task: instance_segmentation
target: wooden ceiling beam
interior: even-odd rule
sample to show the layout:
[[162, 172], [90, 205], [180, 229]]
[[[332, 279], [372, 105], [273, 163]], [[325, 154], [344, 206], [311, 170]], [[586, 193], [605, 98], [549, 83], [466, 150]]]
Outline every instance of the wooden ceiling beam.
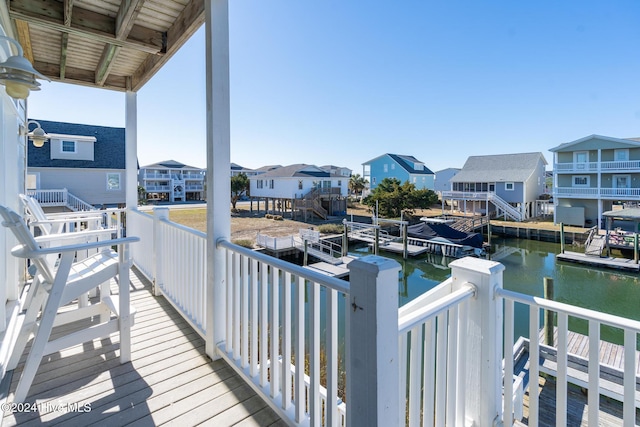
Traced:
[[64, 5], [56, 0], [44, 0], [37, 2], [32, 2], [28, 0], [13, 0], [10, 4], [10, 18], [17, 20], [22, 20], [30, 24], [56, 31], [70, 34], [104, 43], [109, 43], [117, 46], [140, 51], [151, 54], [162, 54], [164, 49], [162, 32], [139, 26], [133, 25], [128, 34], [127, 38], [120, 40], [115, 36], [116, 24], [115, 19], [105, 15], [77, 7], [73, 9], [70, 26], [64, 26]]
[[28, 23], [24, 21], [20, 20], [16, 20], [15, 23], [16, 31], [19, 42], [22, 47], [24, 56], [27, 59], [33, 64], [34, 60], [33, 51], [30, 36]]
[[[65, 73], [68, 51], [68, 45], [69, 33], [62, 33], [61, 39], [60, 60], [60, 70], [59, 75], [61, 80], [65, 80]], [[63, 8], [64, 16], [64, 24], [66, 27], [70, 27], [72, 22], [72, 18], [73, 6], [74, 0], [64, 0]]]
[[191, 0], [179, 16], [166, 34], [166, 55], [160, 56], [149, 56], [143, 63], [132, 77], [132, 90], [136, 91], [140, 89], [168, 60], [200, 27], [204, 22], [204, 12], [205, 14], [204, 0]]
[[[115, 37], [119, 40], [126, 40], [134, 27], [135, 21], [144, 2], [143, 0], [123, 0], [121, 4], [115, 20]], [[121, 48], [112, 44], [107, 44], [104, 48], [99, 62], [96, 68], [95, 79], [95, 83], [101, 86], [105, 82], [108, 75]]]

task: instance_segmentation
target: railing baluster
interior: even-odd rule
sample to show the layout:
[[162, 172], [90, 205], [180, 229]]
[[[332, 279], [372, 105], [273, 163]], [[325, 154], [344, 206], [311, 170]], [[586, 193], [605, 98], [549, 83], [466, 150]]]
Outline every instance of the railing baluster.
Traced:
[[456, 402], [456, 425], [463, 426], [465, 419], [465, 397], [466, 365], [467, 343], [468, 336], [466, 332], [468, 318], [467, 314], [468, 310], [468, 303], [465, 301], [460, 304], [458, 311], [458, 324], [457, 335], [458, 339], [457, 352], [457, 360], [456, 365], [458, 370], [457, 377], [455, 402]]
[[398, 342], [399, 372], [400, 370], [399, 383], [399, 393], [398, 416], [400, 420], [406, 420], [407, 402], [407, 351], [407, 340], [408, 342], [407, 332], [400, 334]]
[[[230, 251], [226, 251], [226, 297], [227, 301], [226, 308], [227, 317], [232, 319], [233, 313], [233, 289], [232, 285], [233, 275], [233, 253]], [[227, 322], [226, 327], [226, 335], [225, 340], [226, 346], [225, 350], [227, 353], [231, 353], [233, 349], [233, 322]]]
[[311, 289], [309, 294], [310, 320], [310, 351], [309, 360], [311, 382], [309, 392], [309, 409], [311, 420], [311, 425], [315, 426], [319, 426], [321, 421], [320, 388], [320, 294], [320, 285], [315, 282], [310, 282]]
[[[420, 372], [422, 359], [422, 332], [423, 328], [422, 325], [418, 325], [411, 330], [411, 343], [410, 360], [409, 393], [408, 406], [409, 404], [409, 426], [420, 426], [420, 402], [421, 398], [420, 394], [421, 382], [421, 376], [415, 374]], [[401, 368], [401, 376], [405, 376], [404, 372]]]
[[241, 257], [240, 259], [242, 267], [242, 282], [241, 296], [242, 300], [241, 307], [241, 350], [241, 366], [245, 369], [248, 365], [249, 339], [248, 337], [250, 328], [249, 323], [249, 301], [250, 285], [249, 266], [250, 260], [246, 257]]
[[267, 333], [268, 329], [268, 270], [269, 266], [264, 263], [260, 263], [261, 274], [260, 289], [260, 333], [259, 337], [260, 343], [260, 384], [263, 388], [267, 384], [268, 378], [268, 337]]
[[504, 425], [511, 426], [513, 422], [513, 379], [514, 361], [513, 357], [514, 327], [514, 302], [508, 299], [504, 301], [505, 312], [504, 323], [503, 353], [504, 361], [504, 378], [503, 382], [504, 392], [504, 400], [503, 421]]
[[232, 315], [228, 317], [233, 319], [233, 324], [232, 328], [233, 334], [233, 356], [235, 360], [239, 360], [240, 356], [240, 324], [241, 314], [240, 310], [241, 296], [240, 294], [241, 290], [241, 279], [240, 274], [241, 270], [240, 261], [240, 253], [233, 253], [233, 279], [230, 284], [231, 288], [230, 290], [233, 296], [233, 308]]
[[302, 277], [298, 277], [295, 289], [295, 315], [296, 319], [295, 354], [295, 366], [296, 364], [294, 385], [295, 389], [295, 421], [299, 423], [303, 420], [306, 409], [305, 389], [306, 389], [304, 378], [305, 374], [305, 313], [304, 309], [305, 305], [305, 293], [306, 281]]
[[438, 368], [436, 372], [435, 407], [435, 426], [446, 426], [445, 418], [446, 402], [445, 398], [446, 394], [446, 374], [447, 366], [446, 362], [447, 322], [447, 312], [438, 315], [437, 318], [436, 332], [437, 336], [436, 340], [437, 344], [436, 355], [436, 365]]
[[338, 303], [337, 292], [332, 289], [326, 289], [326, 356], [327, 364], [326, 368], [327, 396], [325, 406], [325, 426], [338, 427], [337, 401], [338, 391]]
[[280, 314], [279, 309], [279, 269], [272, 267], [271, 270], [271, 321], [270, 325], [271, 333], [270, 370], [270, 394], [273, 399], [278, 396], [280, 391], [279, 362], [280, 351], [279, 350], [280, 341], [279, 336], [279, 318]]
[[540, 316], [538, 306], [529, 306], [530, 316], [529, 335], [530, 339], [529, 364], [529, 421], [528, 425], [531, 427], [537, 427], [539, 415], [539, 335]]
[[448, 310], [448, 319], [447, 365], [446, 397], [447, 401], [446, 406], [446, 423], [451, 426], [455, 425], [456, 403], [456, 389], [457, 379], [458, 359], [457, 361], [458, 351], [457, 346], [458, 338], [457, 334], [458, 330], [458, 308], [455, 306]]
[[435, 379], [435, 352], [436, 348], [435, 344], [436, 328], [435, 319], [432, 318], [427, 321], [424, 327], [423, 354], [423, 364], [424, 368], [423, 377], [423, 427], [432, 427], [434, 424], [434, 415]]
[[633, 331], [629, 330], [625, 330], [624, 335], [624, 371], [626, 374], [624, 377], [624, 384], [623, 423], [625, 427], [630, 427], [635, 425], [636, 412], [635, 405], [636, 379], [637, 368], [636, 361], [636, 340], [637, 334]]
[[589, 320], [589, 363], [588, 370], [589, 382], [588, 405], [588, 423], [593, 426], [597, 426], [599, 421], [599, 402], [600, 398], [599, 385], [600, 366], [599, 361], [600, 325], [600, 323], [594, 320]]
[[259, 305], [258, 292], [258, 261], [252, 258], [251, 263], [251, 299], [250, 303], [251, 307], [251, 318], [250, 323], [251, 327], [250, 366], [250, 374], [253, 378], [258, 374], [258, 347], [259, 343], [258, 336], [258, 303]]
[[292, 333], [291, 304], [291, 274], [287, 272], [283, 272], [284, 276], [283, 295], [282, 347], [282, 376], [281, 380], [282, 388], [282, 408], [286, 410], [291, 406], [292, 387], [291, 368], [291, 337]]
[[567, 344], [568, 322], [568, 316], [564, 313], [557, 313], [557, 332], [558, 336], [557, 343], [557, 364], [556, 407], [556, 425], [567, 425], [567, 367], [567, 354], [568, 348]]

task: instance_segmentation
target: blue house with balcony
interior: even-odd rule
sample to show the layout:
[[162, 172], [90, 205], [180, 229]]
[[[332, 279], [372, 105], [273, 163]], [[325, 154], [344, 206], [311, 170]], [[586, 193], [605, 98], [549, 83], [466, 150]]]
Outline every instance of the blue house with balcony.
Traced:
[[396, 178], [402, 182], [408, 181], [416, 186], [417, 189], [427, 189], [434, 190], [434, 185], [435, 175], [424, 163], [412, 156], [386, 153], [373, 159], [363, 163], [363, 177], [369, 181], [369, 185], [371, 190], [375, 188], [384, 178]]

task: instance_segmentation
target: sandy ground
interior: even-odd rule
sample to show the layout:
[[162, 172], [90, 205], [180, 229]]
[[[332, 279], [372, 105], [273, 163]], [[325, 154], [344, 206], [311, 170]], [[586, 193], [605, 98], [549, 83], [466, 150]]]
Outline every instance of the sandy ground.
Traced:
[[[273, 237], [279, 237], [297, 234], [301, 228], [315, 227], [324, 223], [338, 223], [342, 222], [342, 217], [326, 221], [316, 221], [308, 223], [289, 219], [275, 220], [265, 218], [264, 213], [251, 212], [247, 207], [241, 206], [237, 213], [231, 213], [231, 240], [251, 240], [255, 243], [257, 233]], [[202, 231], [206, 231], [205, 207], [170, 209], [170, 220]], [[552, 230], [559, 230], [559, 226], [554, 224], [549, 220], [536, 220], [518, 223], [510, 221], [504, 221], [492, 220], [492, 224], [500, 225], [515, 226], [523, 228], [536, 228]], [[371, 222], [371, 214], [366, 207], [359, 205], [355, 208], [349, 208], [347, 214], [349, 220], [353, 214], [353, 220], [359, 222]], [[438, 206], [432, 209], [415, 211], [414, 217], [426, 216], [439, 216], [443, 213]], [[575, 227], [565, 227], [566, 231], [584, 232], [586, 229]]]

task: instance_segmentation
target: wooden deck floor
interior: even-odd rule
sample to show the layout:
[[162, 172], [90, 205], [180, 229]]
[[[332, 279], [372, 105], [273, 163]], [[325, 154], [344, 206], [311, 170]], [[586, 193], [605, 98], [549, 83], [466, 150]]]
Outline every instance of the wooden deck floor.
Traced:
[[[544, 427], [551, 427], [556, 426], [555, 420], [556, 412], [556, 384], [553, 378], [546, 378], [539, 377], [539, 426]], [[584, 427], [588, 426], [588, 396], [579, 388], [569, 384], [568, 391], [567, 420], [567, 426], [578, 427]], [[601, 396], [600, 399], [599, 426], [606, 427], [617, 427], [622, 425], [622, 404], [614, 400]], [[524, 426], [528, 425], [529, 402], [529, 395], [527, 391], [524, 397], [524, 418], [514, 424], [517, 426]], [[640, 411], [636, 408], [636, 425], [640, 425]]]
[[[38, 404], [38, 412], [4, 412], [2, 426], [56, 425], [153, 426], [166, 424], [192, 426], [199, 424], [221, 426], [282, 426], [286, 425], [248, 385], [222, 360], [212, 362], [204, 354], [204, 341], [163, 298], [152, 296], [149, 283], [133, 268], [131, 274], [131, 300], [137, 311], [132, 332], [132, 362], [121, 365], [119, 361], [119, 341], [117, 337], [92, 342], [56, 353], [43, 359], [26, 401]], [[14, 374], [10, 386], [9, 403], [24, 361], [24, 357]]]

